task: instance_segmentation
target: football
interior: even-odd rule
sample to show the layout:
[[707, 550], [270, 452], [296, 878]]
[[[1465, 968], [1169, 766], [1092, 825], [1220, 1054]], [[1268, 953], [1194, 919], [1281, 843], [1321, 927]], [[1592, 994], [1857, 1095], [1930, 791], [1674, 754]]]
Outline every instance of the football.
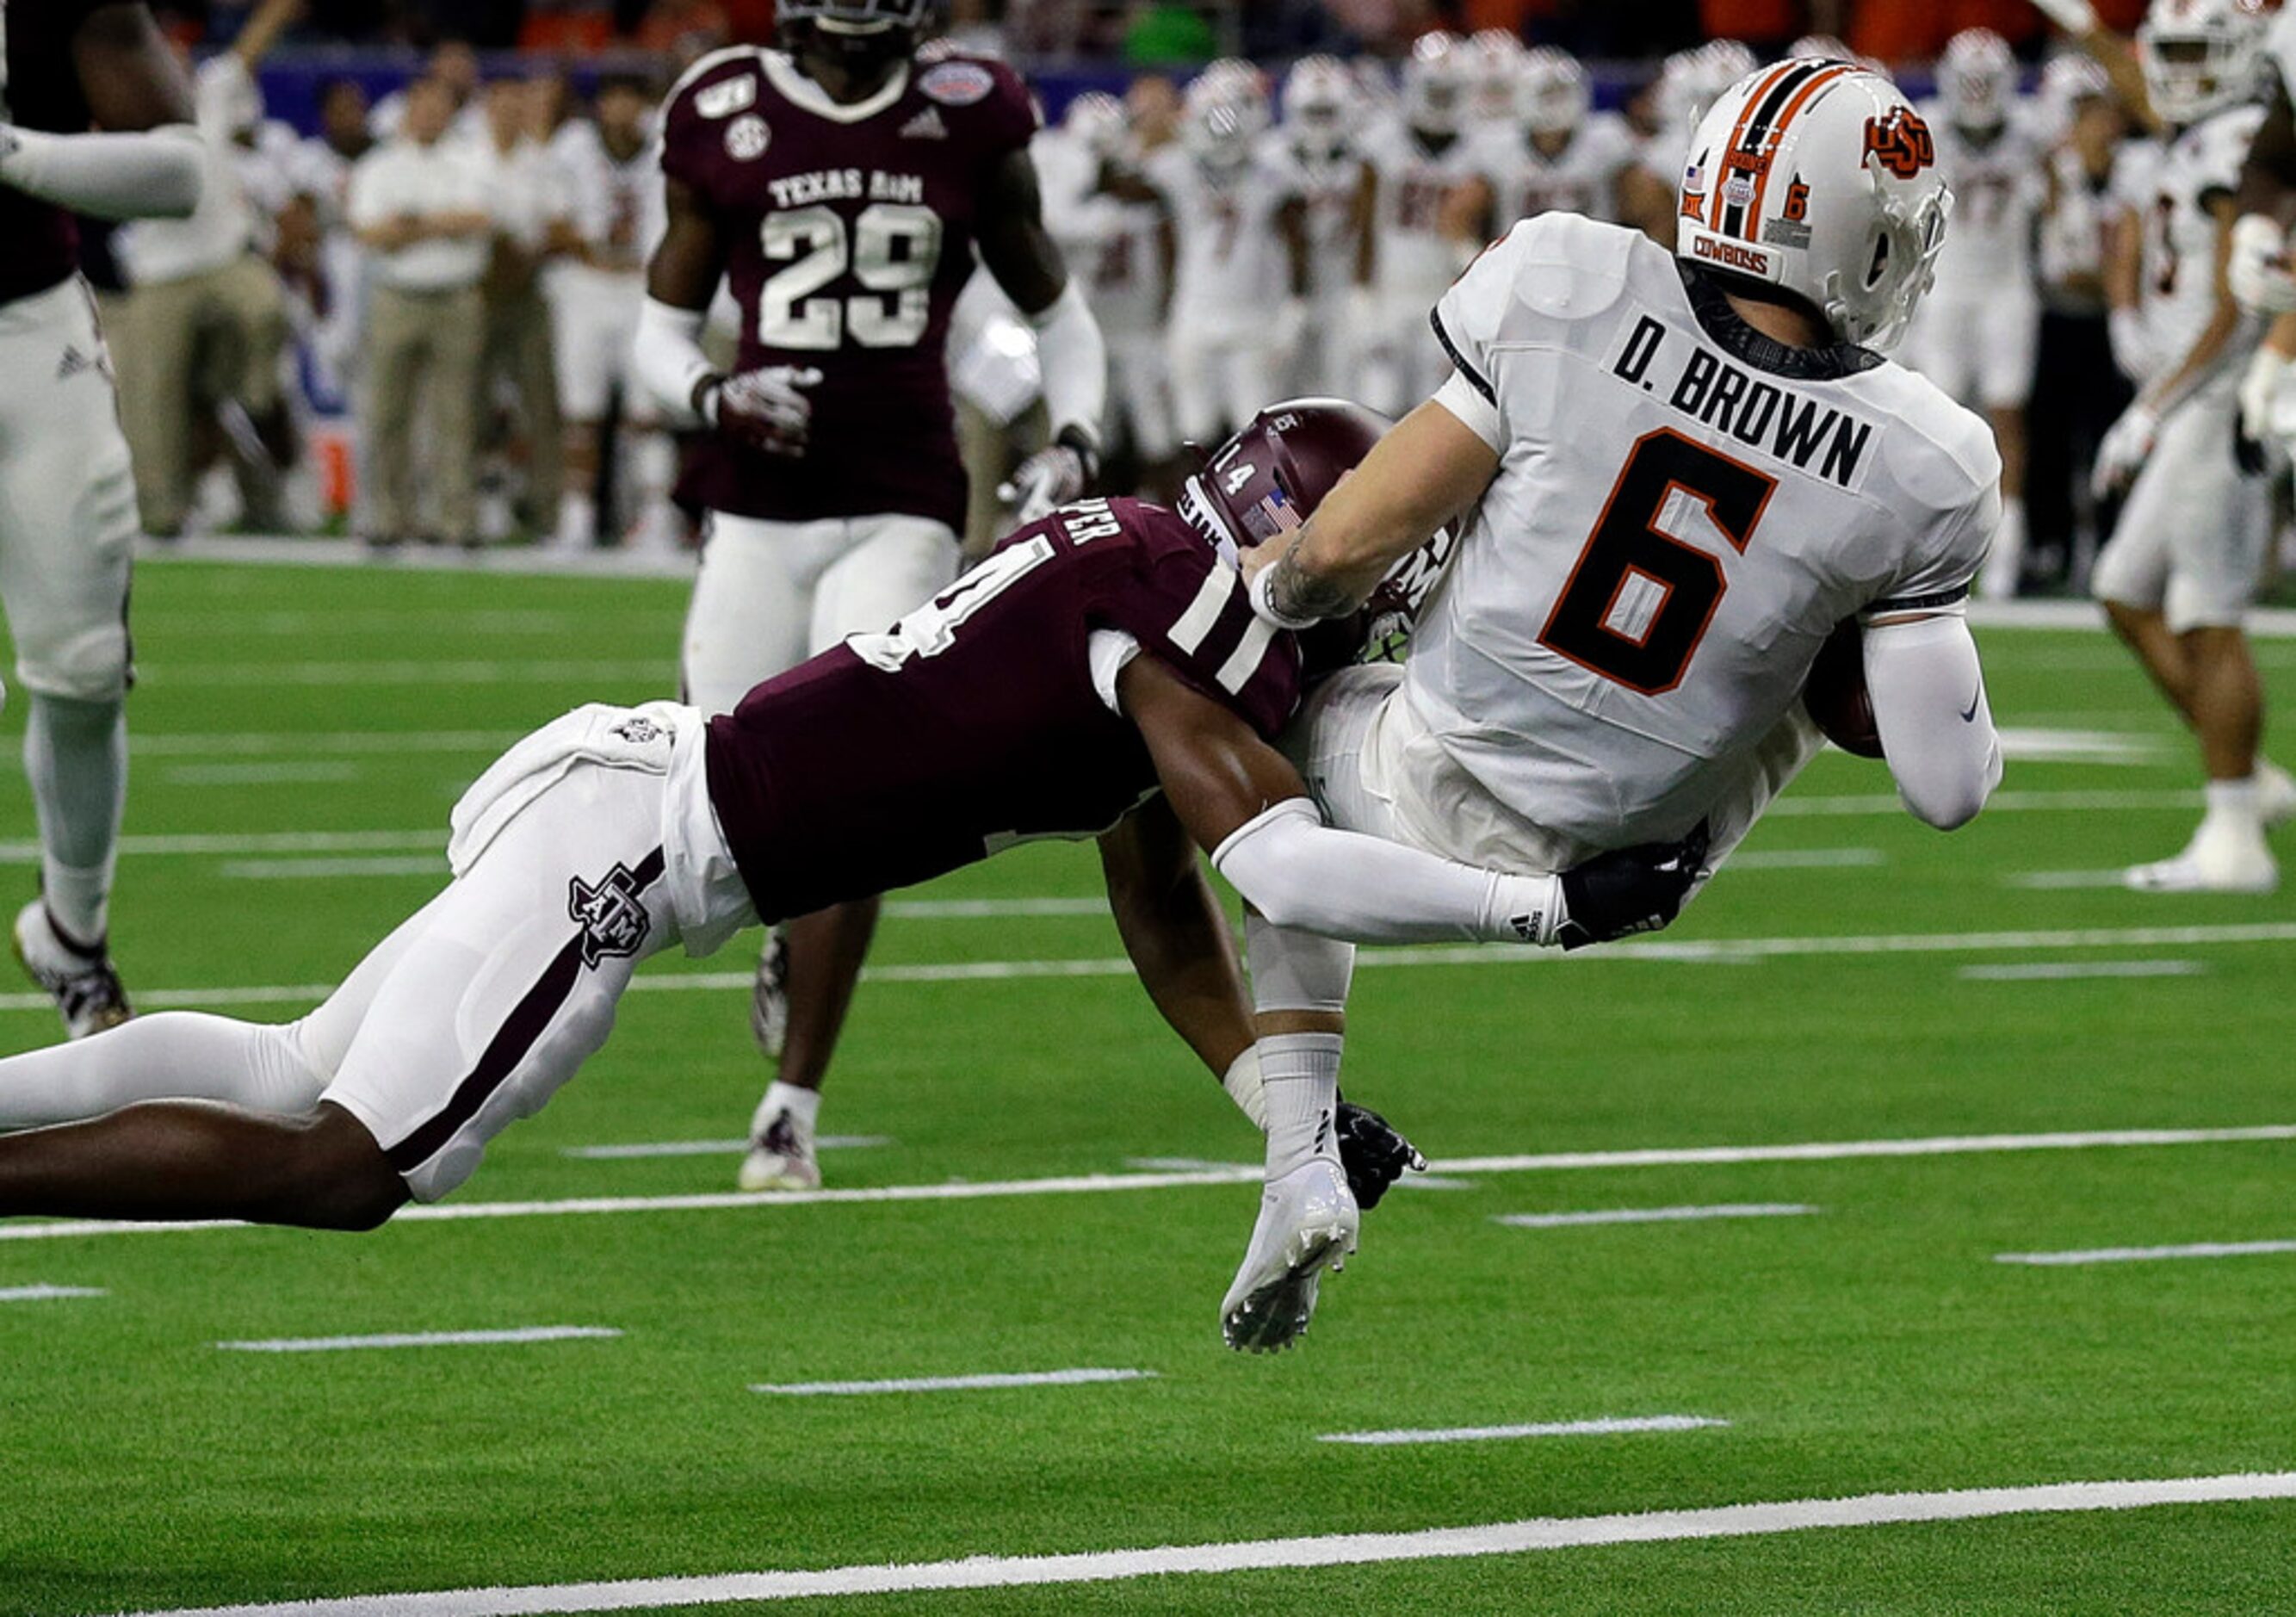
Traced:
[[1806, 680], [1802, 701], [1807, 712], [1829, 741], [1844, 751], [1861, 757], [1879, 759], [1884, 756], [1863, 669], [1862, 630], [1855, 617], [1842, 620], [1821, 647]]

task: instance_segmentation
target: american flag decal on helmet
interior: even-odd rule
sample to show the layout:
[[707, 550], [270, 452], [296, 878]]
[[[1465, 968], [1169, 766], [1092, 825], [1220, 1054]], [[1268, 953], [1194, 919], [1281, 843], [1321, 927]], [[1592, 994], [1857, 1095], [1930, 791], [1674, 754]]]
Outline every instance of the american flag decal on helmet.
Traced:
[[1264, 497], [1253, 508], [1255, 516], [1263, 521], [1253, 525], [1259, 528], [1262, 537], [1270, 537], [1275, 534], [1294, 532], [1304, 527], [1304, 521], [1279, 490]]

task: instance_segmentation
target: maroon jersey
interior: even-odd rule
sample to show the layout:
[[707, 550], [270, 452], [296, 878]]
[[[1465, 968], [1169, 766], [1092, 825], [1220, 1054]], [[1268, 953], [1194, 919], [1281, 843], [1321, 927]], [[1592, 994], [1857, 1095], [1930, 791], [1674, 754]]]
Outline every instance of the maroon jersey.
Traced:
[[[86, 16], [109, 0], [0, 0], [0, 120], [34, 130], [62, 134], [86, 133], [91, 127], [91, 112], [83, 95], [71, 44]], [[47, 290], [77, 271], [78, 239], [70, 214], [0, 183], [0, 304]]]
[[977, 209], [988, 174], [1029, 141], [1037, 122], [1023, 82], [1004, 64], [955, 55], [910, 67], [878, 96], [850, 108], [838, 108], [780, 53], [742, 47], [703, 59], [674, 92], [665, 112], [663, 170], [693, 190], [726, 243], [728, 282], [742, 313], [739, 365], [817, 367], [808, 447], [798, 460], [756, 454], [716, 439], [698, 459], [681, 493], [694, 503], [733, 514], [783, 521], [907, 513], [963, 529], [967, 484], [957, 450], [944, 354], [952, 306], [972, 271]]
[[706, 763], [711, 801], [761, 918], [770, 922], [931, 878], [1024, 840], [1096, 835], [1157, 790], [1157, 776], [1143, 739], [1097, 690], [1087, 644], [1095, 630], [1116, 630], [1270, 738], [1297, 705], [1302, 671], [1297, 644], [1254, 619], [1238, 571], [1180, 517], [1159, 506], [1118, 499], [1072, 505], [1010, 537], [990, 560], [886, 634], [861, 636], [752, 690], [734, 712], [709, 721]]

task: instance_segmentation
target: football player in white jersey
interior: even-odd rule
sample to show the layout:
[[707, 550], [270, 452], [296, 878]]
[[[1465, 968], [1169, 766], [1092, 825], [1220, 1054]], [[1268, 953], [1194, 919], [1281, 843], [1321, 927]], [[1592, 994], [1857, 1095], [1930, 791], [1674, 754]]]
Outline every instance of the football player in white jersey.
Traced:
[[1392, 415], [1431, 391], [1448, 364], [1428, 325], [1427, 312], [1460, 269], [1456, 250], [1444, 231], [1444, 213], [1452, 193], [1478, 176], [1478, 147], [1468, 137], [1474, 79], [1472, 54], [1456, 35], [1423, 35], [1404, 67], [1398, 115], [1376, 126], [1365, 137], [1365, 154], [1370, 166], [1371, 266], [1369, 283], [1376, 294], [1377, 363], [1365, 373], [1372, 404]]
[[1174, 221], [1178, 247], [1168, 350], [1177, 424], [1184, 438], [1212, 443], [1250, 419], [1272, 397], [1305, 332], [1309, 275], [1304, 205], [1296, 175], [1270, 132], [1271, 114], [1266, 81], [1251, 64], [1231, 59], [1211, 64], [1186, 91], [1180, 142], [1152, 155], [1144, 168], [1147, 183], [1161, 194]]
[[2277, 883], [2276, 864], [2264, 837], [2266, 824], [2296, 799], [2284, 776], [2259, 762], [2264, 694], [2242, 625], [2259, 587], [2273, 523], [2267, 480], [2234, 462], [2242, 371], [2258, 332], [2234, 300], [2226, 279], [2242, 165], [2266, 113], [2253, 98], [2264, 19], [2241, 0], [2156, 0], [2137, 42], [2152, 111], [2170, 130], [2151, 204], [2124, 234], [2137, 253], [2136, 320], [2120, 319], [2117, 343], [2142, 390], [2099, 449], [2099, 487], [2128, 488], [2127, 504], [2091, 581], [2114, 627], [2197, 735], [2208, 780], [2206, 814], [2181, 854], [2128, 871], [2128, 884], [2142, 891], [2269, 892]]
[[1175, 427], [1165, 336], [1177, 242], [1168, 206], [1152, 187], [1129, 201], [1103, 188], [1103, 175], [1136, 172], [1140, 159], [1125, 105], [1106, 93], [1088, 92], [1070, 102], [1058, 133], [1076, 148], [1079, 175], [1072, 198], [1060, 196], [1049, 162], [1046, 164], [1046, 221], [1068, 258], [1086, 280], [1086, 296], [1108, 346], [1110, 418], [1158, 498], [1177, 491], [1179, 442]]
[[1938, 98], [1922, 110], [1936, 140], [1938, 160], [1956, 199], [1953, 228], [1939, 263], [1936, 286], [1909, 334], [1905, 360], [1959, 401], [1984, 411], [1994, 429], [2004, 463], [2004, 518], [1980, 588], [1989, 597], [2007, 597], [2016, 592], [2024, 544], [2025, 407], [2031, 392], [2040, 309], [2030, 249], [2045, 187], [2043, 147], [2016, 93], [2017, 63], [2005, 40], [1987, 29], [1972, 29], [1954, 36], [1939, 65]]
[[[1984, 422], [1879, 352], [1900, 332], [1929, 284], [1949, 202], [1924, 120], [1889, 81], [1847, 63], [1790, 62], [1759, 71], [1727, 91], [1698, 128], [1686, 165], [1678, 258], [1628, 230], [1558, 213], [1520, 225], [1444, 295], [1434, 317], [1457, 362], [1439, 392], [1390, 433], [1272, 564], [1247, 560], [1255, 606], [1268, 623], [1310, 623], [1346, 609], [1439, 526], [1467, 513], [1450, 571], [1420, 618], [1408, 662], [1343, 671], [1315, 697], [1287, 743], [1329, 819], [1453, 857], [1528, 869], [1652, 837], [1708, 833], [1710, 862], [1724, 858], [1818, 744], [1800, 698], [1816, 652], [1845, 618], [1862, 622], [1864, 669], [1889, 766], [1912, 813], [1943, 828], [1975, 816], [2000, 776], [2000, 753], [1963, 606], [1997, 521], [1999, 463]], [[1259, 1008], [1324, 1025], [1322, 1081], [1336, 1086], [1350, 953], [1307, 940], [1270, 915], [1246, 923]], [[1296, 1189], [1271, 1180], [1234, 1299], [1262, 1285], [1295, 1223]]]
[[1607, 221], [1619, 219], [1620, 178], [1641, 160], [1638, 145], [1621, 117], [1593, 111], [1591, 86], [1583, 65], [1563, 50], [1544, 46], [1527, 52], [1515, 78], [1516, 99], [1506, 118], [1478, 130], [1480, 171], [1454, 195], [1451, 234], [1470, 257], [1514, 223], [1550, 211], [1564, 211]]
[[1356, 76], [1334, 57], [1317, 55], [1301, 59], [1284, 78], [1282, 100], [1283, 130], [1304, 200], [1309, 278], [1308, 332], [1294, 361], [1292, 390], [1294, 394], [1351, 397], [1357, 390], [1356, 363], [1366, 316], [1364, 296], [1372, 197], [1370, 166], [1359, 149], [1355, 128], [1365, 109]]
[[677, 464], [674, 442], [660, 427], [634, 372], [637, 326], [645, 302], [645, 266], [666, 226], [659, 156], [652, 123], [656, 100], [644, 78], [617, 74], [601, 80], [594, 103], [595, 122], [569, 120], [551, 140], [551, 149], [571, 194], [579, 251], [549, 271], [547, 284], [554, 309], [561, 413], [564, 420], [566, 479], [554, 541], [562, 548], [587, 551], [600, 539], [595, 497], [609, 415], [619, 400], [626, 434], [635, 444], [627, 463], [636, 473], [635, 531], [659, 544], [676, 528], [669, 497]]

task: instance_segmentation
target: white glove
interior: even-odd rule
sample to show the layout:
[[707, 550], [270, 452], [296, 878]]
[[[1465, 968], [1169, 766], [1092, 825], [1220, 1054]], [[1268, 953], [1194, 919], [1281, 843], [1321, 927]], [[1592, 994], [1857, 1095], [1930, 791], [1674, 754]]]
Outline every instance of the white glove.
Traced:
[[1062, 439], [1029, 456], [998, 489], [998, 497], [1011, 513], [1012, 526], [1023, 527], [1042, 520], [1054, 510], [1084, 496], [1096, 471], [1089, 449], [1079, 445], [1072, 430], [1062, 433]]
[[2274, 406], [2282, 384], [2290, 368], [2291, 361], [2267, 344], [2255, 351], [2244, 373], [2238, 394], [2242, 431], [2249, 439], [2262, 444], [2270, 433]]
[[2159, 414], [2141, 399], [2131, 404], [2106, 434], [2099, 447], [2092, 480], [2093, 492], [2103, 499], [2126, 488], [2136, 478], [2152, 452], [2161, 424]]
[[2033, 0], [2036, 8], [2059, 28], [2077, 37], [2085, 37], [2098, 29], [2099, 19], [2089, 0]]
[[723, 433], [745, 447], [762, 453], [790, 458], [802, 457], [808, 443], [812, 404], [803, 390], [820, 384], [824, 373], [815, 367], [764, 366], [731, 375], [707, 389], [701, 402], [704, 415]]
[[2251, 214], [2239, 218], [2232, 230], [2227, 275], [2230, 288], [2241, 307], [2257, 313], [2275, 315], [2296, 312], [2296, 271], [2292, 271], [2285, 233], [2274, 220], [2263, 215]]

